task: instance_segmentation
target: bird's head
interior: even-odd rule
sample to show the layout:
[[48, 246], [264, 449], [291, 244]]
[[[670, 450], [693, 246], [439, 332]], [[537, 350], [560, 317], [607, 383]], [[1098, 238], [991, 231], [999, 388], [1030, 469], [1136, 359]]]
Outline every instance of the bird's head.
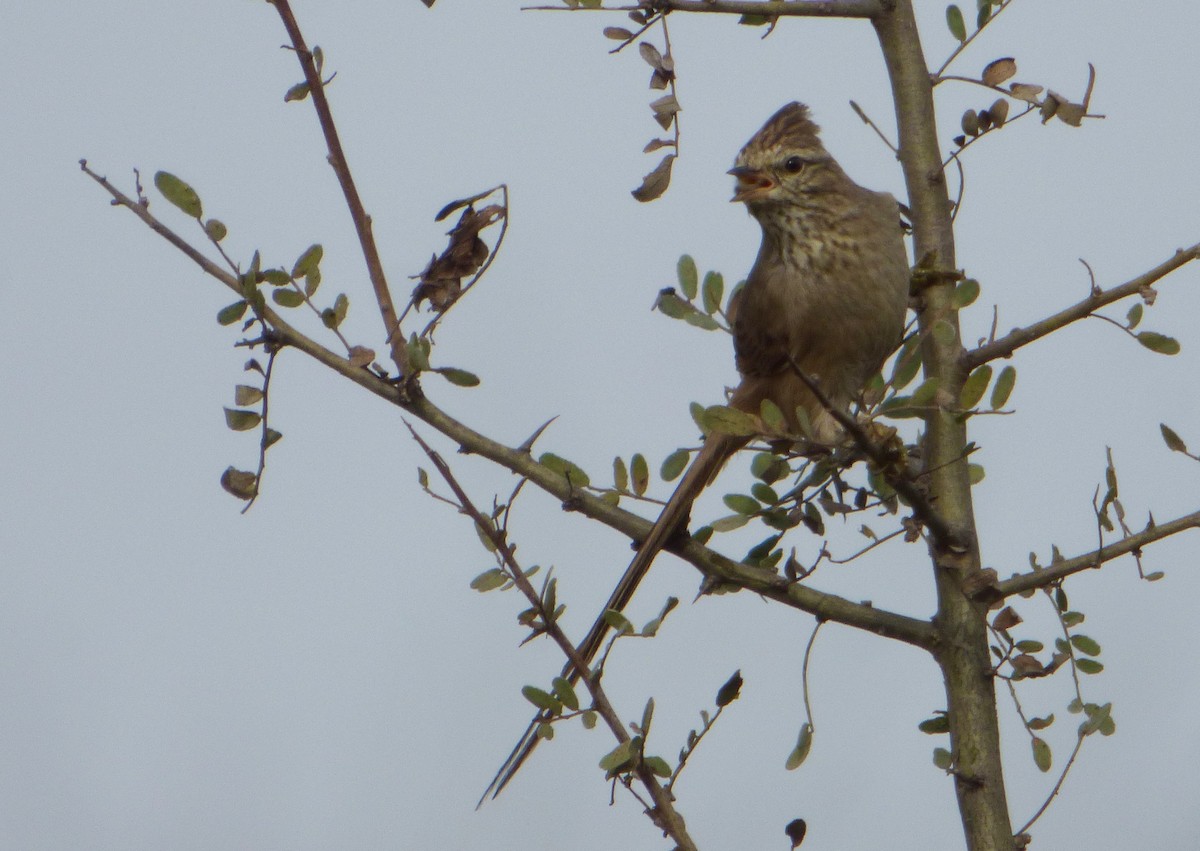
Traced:
[[728, 173], [737, 178], [733, 201], [746, 203], [751, 212], [764, 211], [778, 204], [807, 206], [806, 200], [829, 187], [836, 180], [839, 170], [819, 140], [817, 125], [810, 119], [808, 108], [796, 101], [780, 108], [738, 153], [734, 167]]

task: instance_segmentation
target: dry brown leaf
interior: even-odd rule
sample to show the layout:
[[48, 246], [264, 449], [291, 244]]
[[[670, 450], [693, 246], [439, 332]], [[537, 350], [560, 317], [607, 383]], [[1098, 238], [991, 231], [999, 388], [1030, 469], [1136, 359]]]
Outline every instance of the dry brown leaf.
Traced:
[[675, 114], [680, 111], [681, 107], [673, 94], [668, 94], [654, 101], [649, 105], [655, 115], [655, 120], [662, 126], [664, 130], [668, 130], [674, 120]]
[[653, 44], [643, 41], [638, 44], [640, 56], [653, 68], [657, 70], [661, 68], [663, 59], [662, 54]]
[[675, 154], [668, 154], [663, 159], [652, 171], [645, 176], [641, 185], [630, 193], [640, 202], [647, 202], [657, 199], [665, 192], [669, 185], [673, 162]]
[[1011, 57], [1005, 57], [993, 61], [984, 68], [981, 79], [984, 84], [990, 86], [997, 86], [1010, 79], [1016, 74], [1017, 68], [1015, 60]]
[[1007, 119], [1009, 108], [1009, 102], [1003, 98], [999, 98], [987, 109], [993, 124], [996, 128], [1001, 128]]
[[1009, 90], [1015, 98], [1019, 99], [1037, 106], [1040, 102], [1038, 96], [1042, 91], [1044, 87], [1035, 85], [1022, 83], [1014, 83], [1010, 85]]

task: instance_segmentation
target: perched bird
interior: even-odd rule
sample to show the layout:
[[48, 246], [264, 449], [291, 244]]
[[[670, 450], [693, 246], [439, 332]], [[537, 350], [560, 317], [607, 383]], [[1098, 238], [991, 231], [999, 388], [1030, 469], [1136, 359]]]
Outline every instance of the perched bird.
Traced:
[[[901, 340], [911, 278], [897, 204], [893, 196], [868, 190], [853, 182], [824, 148], [807, 107], [794, 101], [777, 111], [741, 150], [730, 173], [737, 179], [733, 202], [743, 202], [762, 228], [762, 244], [745, 284], [729, 305], [737, 366], [742, 379], [730, 397], [730, 406], [756, 415], [764, 398], [774, 402], [799, 434], [802, 409], [813, 442], [832, 446], [843, 438], [841, 427], [797, 374], [797, 368], [816, 382], [831, 405], [845, 412]], [[623, 610], [656, 556], [685, 525], [693, 502], [730, 456], [749, 439], [712, 432], [708, 437], [604, 608]], [[483, 795], [497, 796], [536, 745], [537, 716]], [[600, 617], [577, 649], [590, 665], [609, 629]], [[579, 675], [569, 663], [562, 674], [574, 684]]]

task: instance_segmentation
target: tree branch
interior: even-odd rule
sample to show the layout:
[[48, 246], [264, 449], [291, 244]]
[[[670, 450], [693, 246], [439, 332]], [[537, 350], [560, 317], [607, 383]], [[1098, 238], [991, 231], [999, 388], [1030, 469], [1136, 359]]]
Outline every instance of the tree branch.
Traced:
[[1200, 528], [1200, 510], [1165, 523], [1149, 526], [1142, 532], [1128, 536], [1115, 543], [1076, 557], [1056, 562], [1042, 569], [1016, 575], [999, 583], [994, 589], [1005, 597], [1047, 586], [1075, 573], [1100, 567], [1106, 562], [1137, 551], [1147, 544], [1166, 538], [1189, 529]]
[[287, 0], [270, 0], [279, 14], [299, 61], [328, 149], [328, 160], [334, 171], [341, 187], [356, 230], [369, 277], [383, 322], [393, 361], [401, 375], [405, 370], [404, 341], [399, 331], [397, 315], [377, 248], [374, 240], [371, 217], [367, 214], [355, 184], [337, 132], [322, 80]]
[[876, 0], [792, 0], [788, 3], [781, 0], [649, 0], [636, 5], [612, 6], [601, 7], [537, 6], [523, 7], [523, 10], [550, 11], [618, 11], [622, 12], [641, 11], [677, 11], [691, 13], [705, 13], [764, 16], [769, 18], [786, 17], [815, 17], [870, 18], [882, 13], [882, 4]]
[[[336, 354], [290, 325], [266, 304], [259, 311], [282, 345], [289, 345], [383, 399], [416, 416], [461, 446], [464, 452], [478, 454], [530, 480], [534, 485], [564, 501], [564, 509], [578, 511], [640, 542], [649, 534], [654, 523], [573, 486], [566, 478], [535, 461], [527, 451], [510, 448], [458, 422], [425, 398], [418, 385], [400, 387]], [[789, 581], [777, 573], [731, 560], [691, 540], [665, 547], [706, 575], [739, 586], [813, 615], [928, 649], [934, 645], [934, 632], [929, 622], [857, 603]], [[239, 295], [243, 295], [238, 279], [202, 254], [143, 207], [93, 171], [81, 159], [81, 168], [115, 198], [113, 204], [129, 209], [149, 227], [194, 261], [201, 269]]]
[[1140, 292], [1193, 260], [1200, 259], [1200, 242], [1186, 249], [1178, 249], [1172, 257], [1150, 270], [1124, 283], [1109, 289], [1094, 292], [1079, 302], [1051, 316], [1023, 328], [1014, 329], [1005, 336], [965, 353], [963, 360], [964, 370], [969, 371], [982, 364], [1001, 357], [1010, 357], [1016, 349], [1090, 315], [1094, 310]]
[[[514, 583], [532, 606], [540, 612], [546, 632], [575, 667], [592, 700], [595, 710], [604, 720], [620, 745], [629, 742], [631, 737], [596, 677], [589, 675], [587, 663], [559, 626], [552, 610], [547, 612], [542, 599], [518, 564], [505, 535], [484, 515], [478, 510], [462, 488], [441, 456], [430, 447], [406, 421], [407, 429], [458, 499], [460, 510], [474, 521], [478, 529], [489, 538], [508, 568]], [[652, 771], [640, 759], [632, 770], [649, 794], [654, 804], [651, 820], [674, 839], [681, 851], [696, 851], [697, 846], [688, 834], [683, 819], [673, 806], [674, 797], [659, 781]]]

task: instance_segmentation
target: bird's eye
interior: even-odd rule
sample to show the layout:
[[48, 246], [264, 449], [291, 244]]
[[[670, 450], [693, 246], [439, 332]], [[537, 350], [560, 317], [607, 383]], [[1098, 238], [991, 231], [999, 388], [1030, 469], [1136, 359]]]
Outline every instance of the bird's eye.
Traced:
[[792, 156], [787, 159], [784, 164], [784, 168], [788, 173], [795, 174], [800, 172], [804, 166], [804, 162], [802, 158], [798, 156]]

